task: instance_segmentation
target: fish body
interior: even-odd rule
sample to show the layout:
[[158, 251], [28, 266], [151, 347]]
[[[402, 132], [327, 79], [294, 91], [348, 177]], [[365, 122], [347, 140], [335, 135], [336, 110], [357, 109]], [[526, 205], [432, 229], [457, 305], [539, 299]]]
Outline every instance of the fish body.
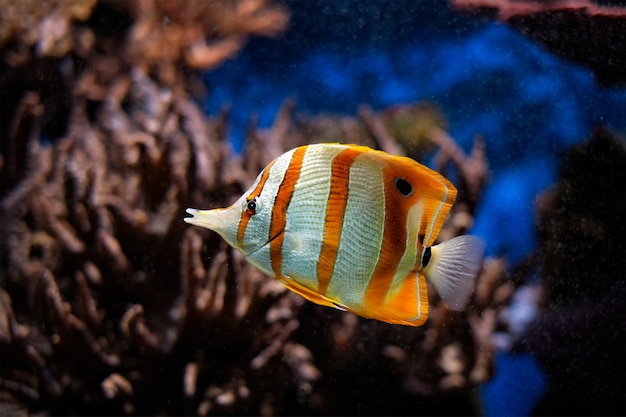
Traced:
[[219, 233], [230, 245], [242, 252], [248, 261], [265, 273], [273, 276], [291, 290], [316, 303], [349, 311], [361, 316], [391, 323], [418, 326], [424, 323], [428, 316], [427, 278], [431, 281], [444, 301], [454, 309], [463, 309], [468, 302], [482, 258], [484, 246], [482, 240], [474, 236], [461, 236], [433, 246], [445, 219], [456, 197], [457, 190], [446, 178], [409, 158], [392, 155], [363, 146], [340, 144], [313, 144], [292, 149], [271, 162], [259, 175], [250, 189], [228, 208], [208, 210], [186, 209], [193, 217], [183, 219], [188, 223], [207, 228]]

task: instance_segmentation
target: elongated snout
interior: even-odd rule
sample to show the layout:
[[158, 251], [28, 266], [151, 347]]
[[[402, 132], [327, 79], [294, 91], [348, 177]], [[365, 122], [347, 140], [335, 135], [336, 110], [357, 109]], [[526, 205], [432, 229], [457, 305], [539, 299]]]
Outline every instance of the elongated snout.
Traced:
[[190, 224], [206, 228], [215, 231], [221, 230], [224, 226], [223, 221], [220, 215], [220, 211], [223, 211], [223, 209], [201, 210], [191, 208], [187, 208], [186, 212], [194, 217], [187, 217], [182, 220]]
[[237, 230], [241, 217], [241, 210], [237, 209], [236, 204], [226, 208], [221, 208], [209, 210], [200, 210], [187, 207], [186, 212], [194, 217], [187, 217], [183, 219], [187, 223], [205, 228], [216, 232], [222, 236], [231, 246], [237, 247]]

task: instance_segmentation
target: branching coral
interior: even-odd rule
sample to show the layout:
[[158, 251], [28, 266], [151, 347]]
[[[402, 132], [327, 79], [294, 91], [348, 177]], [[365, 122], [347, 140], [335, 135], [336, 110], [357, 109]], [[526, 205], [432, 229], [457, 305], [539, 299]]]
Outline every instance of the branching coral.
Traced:
[[285, 29], [288, 19], [284, 9], [266, 0], [218, 1], [207, 1], [199, 0], [191, 1], [144, 0], [133, 2], [129, 8], [136, 21], [129, 37], [130, 42], [128, 52], [131, 60], [138, 65], [156, 66], [159, 74], [164, 80], [173, 81], [176, 71], [175, 66], [181, 63], [195, 69], [210, 69], [232, 56], [241, 49], [247, 36], [252, 35], [276, 36]]
[[72, 50], [78, 48], [77, 39], [84, 35], [76, 24], [89, 18], [97, 0], [58, 0], [36, 1], [27, 0], [18, 2], [9, 0], [1, 0], [0, 5], [0, 46], [4, 47], [9, 46], [9, 50], [5, 51], [3, 58], [15, 66], [25, 63], [30, 57], [30, 49], [34, 48], [35, 54], [40, 57], [45, 56], [62, 57]]

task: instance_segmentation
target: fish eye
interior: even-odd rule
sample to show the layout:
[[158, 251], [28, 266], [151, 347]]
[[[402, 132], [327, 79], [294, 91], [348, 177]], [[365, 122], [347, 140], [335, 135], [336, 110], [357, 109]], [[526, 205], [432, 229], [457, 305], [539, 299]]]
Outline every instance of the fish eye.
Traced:
[[260, 211], [261, 207], [261, 203], [259, 198], [257, 197], [253, 197], [252, 199], [246, 200], [245, 204], [244, 205], [244, 209], [247, 214], [252, 215], [256, 214]]
[[396, 178], [395, 181], [395, 185], [399, 192], [405, 197], [406, 197], [410, 196], [413, 192], [413, 188], [409, 182], [402, 178]]

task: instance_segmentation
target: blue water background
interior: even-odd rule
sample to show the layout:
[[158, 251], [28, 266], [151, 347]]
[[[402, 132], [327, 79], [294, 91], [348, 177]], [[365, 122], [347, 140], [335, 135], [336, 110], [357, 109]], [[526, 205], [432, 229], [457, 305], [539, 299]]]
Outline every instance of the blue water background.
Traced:
[[497, 352], [495, 358], [495, 367], [497, 371], [492, 379], [480, 387], [484, 416], [526, 416], [530, 415], [547, 388], [549, 382], [545, 373], [536, 359], [528, 353]]
[[536, 195], [554, 183], [560, 154], [569, 147], [588, 138], [593, 127], [603, 125], [622, 132], [626, 131], [626, 89], [605, 89], [598, 85], [590, 70], [555, 56], [531, 40], [503, 24], [454, 12], [442, 1], [300, 1], [285, 1], [293, 14], [289, 29], [278, 39], [253, 38], [239, 56], [205, 75], [209, 93], [204, 106], [207, 114], [215, 114], [226, 104], [230, 105], [231, 139], [235, 150], [240, 150], [250, 117], [258, 114], [260, 127], [269, 127], [285, 98], [297, 99], [297, 111], [314, 114], [325, 112], [354, 115], [358, 106], [364, 102], [377, 110], [396, 103], [430, 101], [443, 110], [448, 119], [451, 134], [467, 153], [476, 134], [484, 134], [492, 177], [478, 208], [473, 232], [486, 239], [488, 256], [506, 256], [512, 265], [535, 248], [533, 206]]

